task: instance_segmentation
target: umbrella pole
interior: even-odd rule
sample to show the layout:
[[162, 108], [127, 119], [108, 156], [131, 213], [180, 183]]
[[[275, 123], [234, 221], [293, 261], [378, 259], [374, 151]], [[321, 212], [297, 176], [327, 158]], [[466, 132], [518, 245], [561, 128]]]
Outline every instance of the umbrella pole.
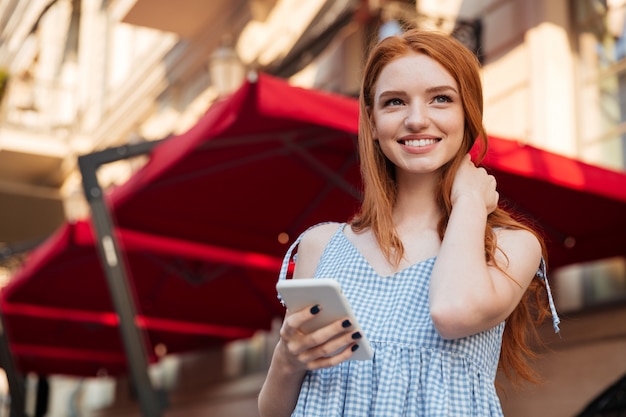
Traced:
[[10, 417], [25, 417], [25, 389], [23, 379], [16, 369], [4, 328], [3, 318], [0, 311], [0, 365], [5, 371], [9, 388], [10, 402]]
[[136, 393], [140, 404], [141, 412], [144, 417], [161, 417], [166, 403], [165, 393], [154, 389], [148, 375], [148, 357], [143, 337], [135, 321], [137, 316], [134, 301], [128, 283], [128, 274], [114, 231], [114, 226], [110, 212], [104, 200], [103, 191], [99, 184], [96, 173], [100, 165], [108, 163], [149, 152], [157, 142], [146, 142], [140, 144], [108, 149], [79, 157], [78, 162], [83, 179], [83, 185], [86, 198], [90, 205], [101, 262], [104, 269], [113, 303], [119, 318], [119, 325], [127, 361]]

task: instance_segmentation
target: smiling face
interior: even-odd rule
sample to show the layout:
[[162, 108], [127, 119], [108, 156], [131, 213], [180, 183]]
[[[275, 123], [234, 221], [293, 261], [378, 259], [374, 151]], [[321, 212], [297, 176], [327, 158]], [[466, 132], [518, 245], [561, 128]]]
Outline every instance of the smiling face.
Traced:
[[381, 149], [385, 155], [396, 167], [396, 175], [404, 172], [417, 174], [430, 173], [437, 171], [454, 157], [460, 149], [463, 139], [465, 122], [464, 113], [458, 86], [454, 78], [436, 61], [426, 55], [410, 52], [391, 61], [382, 69], [375, 86], [371, 111], [373, 126], [372, 137], [379, 142]]

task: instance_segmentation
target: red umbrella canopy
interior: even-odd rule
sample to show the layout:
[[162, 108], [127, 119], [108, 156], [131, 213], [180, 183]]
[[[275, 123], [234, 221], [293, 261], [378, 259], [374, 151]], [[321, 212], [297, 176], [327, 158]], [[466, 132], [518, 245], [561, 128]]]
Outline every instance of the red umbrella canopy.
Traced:
[[[157, 351], [163, 349], [170, 353], [203, 349], [237, 339], [250, 337], [257, 329], [267, 329], [273, 317], [283, 312], [276, 300], [273, 289], [264, 283], [274, 280], [281, 260], [258, 254], [237, 252], [120, 229], [115, 232], [128, 268], [130, 283], [134, 290], [138, 312], [136, 323], [145, 337], [145, 345], [151, 361], [157, 361]], [[81, 221], [74, 224], [66, 224], [33, 253], [22, 270], [3, 291], [0, 301], [5, 326], [18, 367], [22, 372], [55, 373], [92, 376], [104, 372], [111, 375], [127, 372], [127, 365], [120, 336], [118, 317], [113, 308], [107, 284], [94, 241], [94, 236], [90, 222]], [[233, 292], [238, 287], [247, 287], [248, 291]], [[220, 279], [226, 273], [229, 279]]]

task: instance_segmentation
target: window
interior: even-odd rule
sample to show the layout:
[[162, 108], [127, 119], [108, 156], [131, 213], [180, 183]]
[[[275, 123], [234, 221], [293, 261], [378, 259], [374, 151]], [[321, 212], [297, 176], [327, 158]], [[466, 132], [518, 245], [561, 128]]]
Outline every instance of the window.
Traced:
[[624, 168], [626, 160], [626, 0], [571, 0], [574, 34], [573, 43], [577, 60], [577, 86], [578, 142], [580, 149], [579, 154], [591, 162], [608, 166], [617, 169]]

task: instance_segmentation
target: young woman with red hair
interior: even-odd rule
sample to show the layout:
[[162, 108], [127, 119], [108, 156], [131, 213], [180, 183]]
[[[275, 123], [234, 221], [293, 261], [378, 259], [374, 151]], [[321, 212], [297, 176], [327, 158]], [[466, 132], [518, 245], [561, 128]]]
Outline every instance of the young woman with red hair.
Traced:
[[[533, 354], [527, 334], [534, 335], [535, 327], [551, 310], [556, 330], [559, 325], [545, 276], [545, 249], [540, 234], [499, 207], [495, 179], [472, 161], [468, 153], [477, 140], [481, 150], [478, 160], [486, 153], [487, 137], [482, 123], [483, 111], [482, 89], [477, 58], [456, 40], [440, 33], [412, 30], [400, 35], [386, 38], [373, 47], [365, 67], [360, 99], [359, 150], [364, 191], [360, 212], [346, 224], [328, 223], [313, 227], [299, 237], [285, 257], [280, 279], [284, 279], [294, 248], [299, 247], [293, 278], [327, 277], [338, 278], [362, 328], [356, 329], [344, 319], [308, 334], [300, 328], [314, 317], [323, 305], [296, 311], [287, 311], [266, 380], [259, 395], [259, 414], [270, 417], [399, 416], [457, 417], [503, 415], [494, 385], [498, 365], [509, 374], [532, 380], [535, 376], [525, 360]], [[375, 349], [373, 360], [349, 361], [358, 346], [362, 331]]]

